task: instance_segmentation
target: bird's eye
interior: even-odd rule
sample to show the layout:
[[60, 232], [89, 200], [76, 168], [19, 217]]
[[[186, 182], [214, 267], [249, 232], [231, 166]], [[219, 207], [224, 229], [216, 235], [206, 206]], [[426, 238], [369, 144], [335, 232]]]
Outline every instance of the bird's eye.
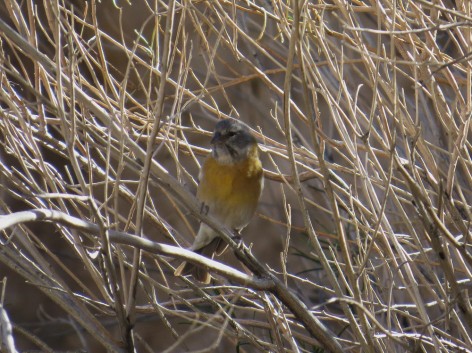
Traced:
[[228, 131], [227, 136], [230, 137], [234, 136], [238, 133], [235, 131]]

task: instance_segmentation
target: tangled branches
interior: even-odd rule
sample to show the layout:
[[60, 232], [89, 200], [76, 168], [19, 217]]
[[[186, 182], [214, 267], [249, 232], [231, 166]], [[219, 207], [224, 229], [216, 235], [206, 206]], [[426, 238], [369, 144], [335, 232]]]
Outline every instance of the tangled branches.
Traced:
[[[140, 351], [227, 350], [294, 352], [321, 350], [337, 352], [472, 351], [472, 310], [468, 294], [472, 265], [470, 239], [472, 167], [470, 133], [472, 91], [470, 58], [471, 4], [427, 1], [317, 2], [138, 1], [121, 5], [59, 1], [39, 3], [5, 0], [0, 7], [0, 174], [2, 182], [0, 262], [10, 269], [4, 273], [2, 315], [14, 331], [4, 335], [20, 349]], [[194, 194], [200, 162], [207, 152], [210, 132], [217, 118], [238, 117], [250, 125], [260, 142], [267, 184], [256, 217], [243, 234], [245, 248], [237, 248], [229, 231], [200, 213]], [[186, 251], [201, 220], [218, 230], [233, 249], [214, 261]], [[172, 274], [178, 258], [207, 264], [215, 273], [215, 281], [207, 287]]]

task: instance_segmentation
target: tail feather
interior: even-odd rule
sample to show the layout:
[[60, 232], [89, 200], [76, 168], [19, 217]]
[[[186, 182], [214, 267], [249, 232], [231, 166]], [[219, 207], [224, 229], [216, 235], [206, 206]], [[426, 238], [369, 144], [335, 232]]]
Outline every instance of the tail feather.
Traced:
[[[205, 284], [209, 284], [211, 280], [211, 276], [206, 267], [202, 266], [195, 265], [191, 263], [184, 261], [177, 268], [174, 273], [175, 276], [183, 276], [192, 275], [197, 280]], [[217, 251], [221, 248], [226, 245], [221, 238], [217, 237], [218, 238], [213, 239], [210, 243], [199, 249], [194, 250], [194, 252], [202, 255], [212, 259]]]
[[211, 276], [209, 272], [204, 267], [191, 264], [191, 263], [183, 261], [180, 265], [175, 271], [174, 274], [176, 276], [184, 276], [191, 275], [197, 280], [205, 284], [209, 284], [211, 281]]

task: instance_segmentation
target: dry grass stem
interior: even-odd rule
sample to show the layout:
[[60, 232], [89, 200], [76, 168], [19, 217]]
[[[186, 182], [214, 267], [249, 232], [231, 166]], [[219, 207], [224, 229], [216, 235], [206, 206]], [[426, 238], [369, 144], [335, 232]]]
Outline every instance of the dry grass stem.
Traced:
[[[472, 307], [470, 300], [472, 269], [472, 138], [472, 4], [468, 1], [430, 0], [376, 1], [225, 1], [149, 0], [104, 2], [3, 0], [0, 5], [0, 257], [3, 271], [0, 307], [0, 351], [213, 352], [472, 352]], [[217, 119], [235, 117], [247, 123], [259, 139], [266, 180], [257, 214], [243, 233], [244, 247], [234, 241], [232, 232], [201, 213], [195, 193], [200, 165], [208, 152], [211, 131]], [[201, 221], [210, 225], [229, 243], [230, 251], [213, 260], [187, 250]], [[215, 280], [207, 287], [189, 278], [173, 277], [175, 267], [181, 259], [208, 266]]]

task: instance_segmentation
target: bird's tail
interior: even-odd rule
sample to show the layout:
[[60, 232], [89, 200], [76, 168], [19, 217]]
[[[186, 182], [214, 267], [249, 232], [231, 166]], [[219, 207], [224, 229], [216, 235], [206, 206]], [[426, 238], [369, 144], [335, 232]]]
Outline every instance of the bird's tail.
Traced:
[[[202, 266], [195, 265], [191, 263], [184, 261], [177, 268], [174, 273], [175, 276], [183, 276], [192, 275], [197, 280], [205, 284], [209, 284], [211, 280], [211, 276], [206, 267]], [[217, 237], [218, 238], [213, 239], [210, 243], [199, 249], [194, 250], [195, 253], [205, 256], [211, 259], [213, 258], [215, 254], [222, 246], [226, 245], [221, 238]]]

